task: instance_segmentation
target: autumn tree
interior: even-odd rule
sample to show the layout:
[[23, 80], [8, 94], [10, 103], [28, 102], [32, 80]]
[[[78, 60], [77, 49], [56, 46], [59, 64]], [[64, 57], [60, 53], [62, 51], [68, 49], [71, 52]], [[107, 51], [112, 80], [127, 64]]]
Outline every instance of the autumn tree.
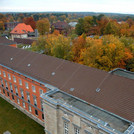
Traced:
[[23, 21], [26, 25], [30, 25], [34, 30], [36, 27], [36, 23], [32, 17], [27, 17], [29, 18], [24, 18]]
[[43, 19], [38, 21], [37, 22], [37, 28], [41, 36], [42, 35], [43, 35], [49, 32], [50, 24], [48, 19], [46, 18]]

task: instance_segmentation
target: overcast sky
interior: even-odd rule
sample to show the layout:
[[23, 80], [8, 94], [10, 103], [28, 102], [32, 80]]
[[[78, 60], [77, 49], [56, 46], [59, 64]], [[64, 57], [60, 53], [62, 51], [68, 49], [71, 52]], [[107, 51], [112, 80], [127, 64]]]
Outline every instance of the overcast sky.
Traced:
[[43, 11], [76, 11], [81, 12], [85, 11], [94, 12], [105, 12], [122, 13], [127, 13], [134, 14], [134, 0], [0, 0], [0, 12], [20, 12]]

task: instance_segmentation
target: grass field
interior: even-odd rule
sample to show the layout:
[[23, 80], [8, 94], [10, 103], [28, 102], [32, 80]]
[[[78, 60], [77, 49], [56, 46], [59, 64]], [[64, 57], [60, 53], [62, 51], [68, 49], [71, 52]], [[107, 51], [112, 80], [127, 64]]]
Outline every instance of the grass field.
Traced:
[[17, 109], [13, 109], [14, 107], [10, 104], [4, 100], [0, 97], [0, 134], [4, 134], [2, 133], [8, 130], [13, 134], [44, 134], [44, 128], [40, 125], [28, 117], [20, 111]]

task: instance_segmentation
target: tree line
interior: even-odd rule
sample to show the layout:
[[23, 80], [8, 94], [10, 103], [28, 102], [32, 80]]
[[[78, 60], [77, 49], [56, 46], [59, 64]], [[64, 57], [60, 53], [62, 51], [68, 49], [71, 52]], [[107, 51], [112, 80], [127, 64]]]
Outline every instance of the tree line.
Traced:
[[56, 57], [75, 62], [92, 67], [108, 71], [112, 70], [116, 68], [122, 68], [126, 69], [130, 71], [134, 71], [134, 39], [132, 38], [125, 37], [123, 36], [119, 38], [118, 36], [110, 35], [106, 35], [102, 37], [96, 36], [93, 38], [88, 37], [84, 34], [74, 39], [71, 39], [71, 37], [66, 37], [58, 33], [58, 31], [56, 31], [52, 34], [50, 34], [43, 36], [40, 37], [36, 43], [35, 41], [32, 45], [32, 50], [34, 51], [38, 51], [38, 52], [42, 51], [44, 54]]

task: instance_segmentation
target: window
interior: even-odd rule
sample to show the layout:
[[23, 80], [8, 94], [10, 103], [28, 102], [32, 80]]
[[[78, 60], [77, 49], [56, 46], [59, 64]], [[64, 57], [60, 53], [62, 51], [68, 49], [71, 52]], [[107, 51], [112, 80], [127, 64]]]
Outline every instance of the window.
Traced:
[[22, 102], [24, 109], [25, 107], [25, 102]]
[[3, 76], [6, 77], [6, 74], [4, 70], [3, 72]]
[[68, 134], [68, 122], [64, 122], [64, 134]]
[[80, 134], [80, 132], [79, 128], [75, 127], [74, 130], [74, 134]]
[[18, 89], [16, 85], [15, 88], [16, 95], [18, 95]]
[[34, 105], [37, 106], [37, 101], [36, 96], [33, 97], [34, 103]]
[[8, 74], [8, 79], [11, 80], [11, 76], [12, 75]]
[[43, 101], [41, 99], [41, 109], [43, 112]]
[[38, 115], [38, 112], [35, 108], [35, 114]]
[[11, 92], [13, 92], [13, 88], [11, 82], [10, 84], [10, 88]]
[[12, 94], [12, 99], [15, 100], [13, 95]]
[[5, 95], [5, 90], [3, 88], [3, 92]]
[[40, 95], [44, 94], [43, 93], [43, 90], [42, 89], [38, 90], [40, 91]]
[[3, 79], [1, 79], [1, 84], [3, 84]]
[[28, 106], [29, 111], [31, 112], [32, 111], [31, 106]]
[[27, 93], [27, 99], [30, 104], [30, 95], [31, 94]]
[[26, 81], [25, 84], [26, 89], [29, 89], [28, 83]]
[[24, 98], [24, 94], [22, 89], [21, 91], [21, 96], [23, 100]]
[[42, 118], [44, 121], [44, 114], [42, 114]]
[[32, 91], [35, 92], [36, 92], [35, 86], [32, 85]]
[[16, 78], [17, 77], [13, 76], [13, 80], [16, 84]]
[[17, 98], [17, 103], [20, 104], [20, 100], [18, 99]]
[[9, 92], [7, 92], [8, 97], [10, 97]]
[[1, 69], [0, 71], [0, 76], [1, 74]]
[[19, 79], [19, 85], [22, 85], [22, 81], [23, 80]]
[[6, 79], [5, 81], [5, 85], [7, 88], [8, 90], [8, 85]]

